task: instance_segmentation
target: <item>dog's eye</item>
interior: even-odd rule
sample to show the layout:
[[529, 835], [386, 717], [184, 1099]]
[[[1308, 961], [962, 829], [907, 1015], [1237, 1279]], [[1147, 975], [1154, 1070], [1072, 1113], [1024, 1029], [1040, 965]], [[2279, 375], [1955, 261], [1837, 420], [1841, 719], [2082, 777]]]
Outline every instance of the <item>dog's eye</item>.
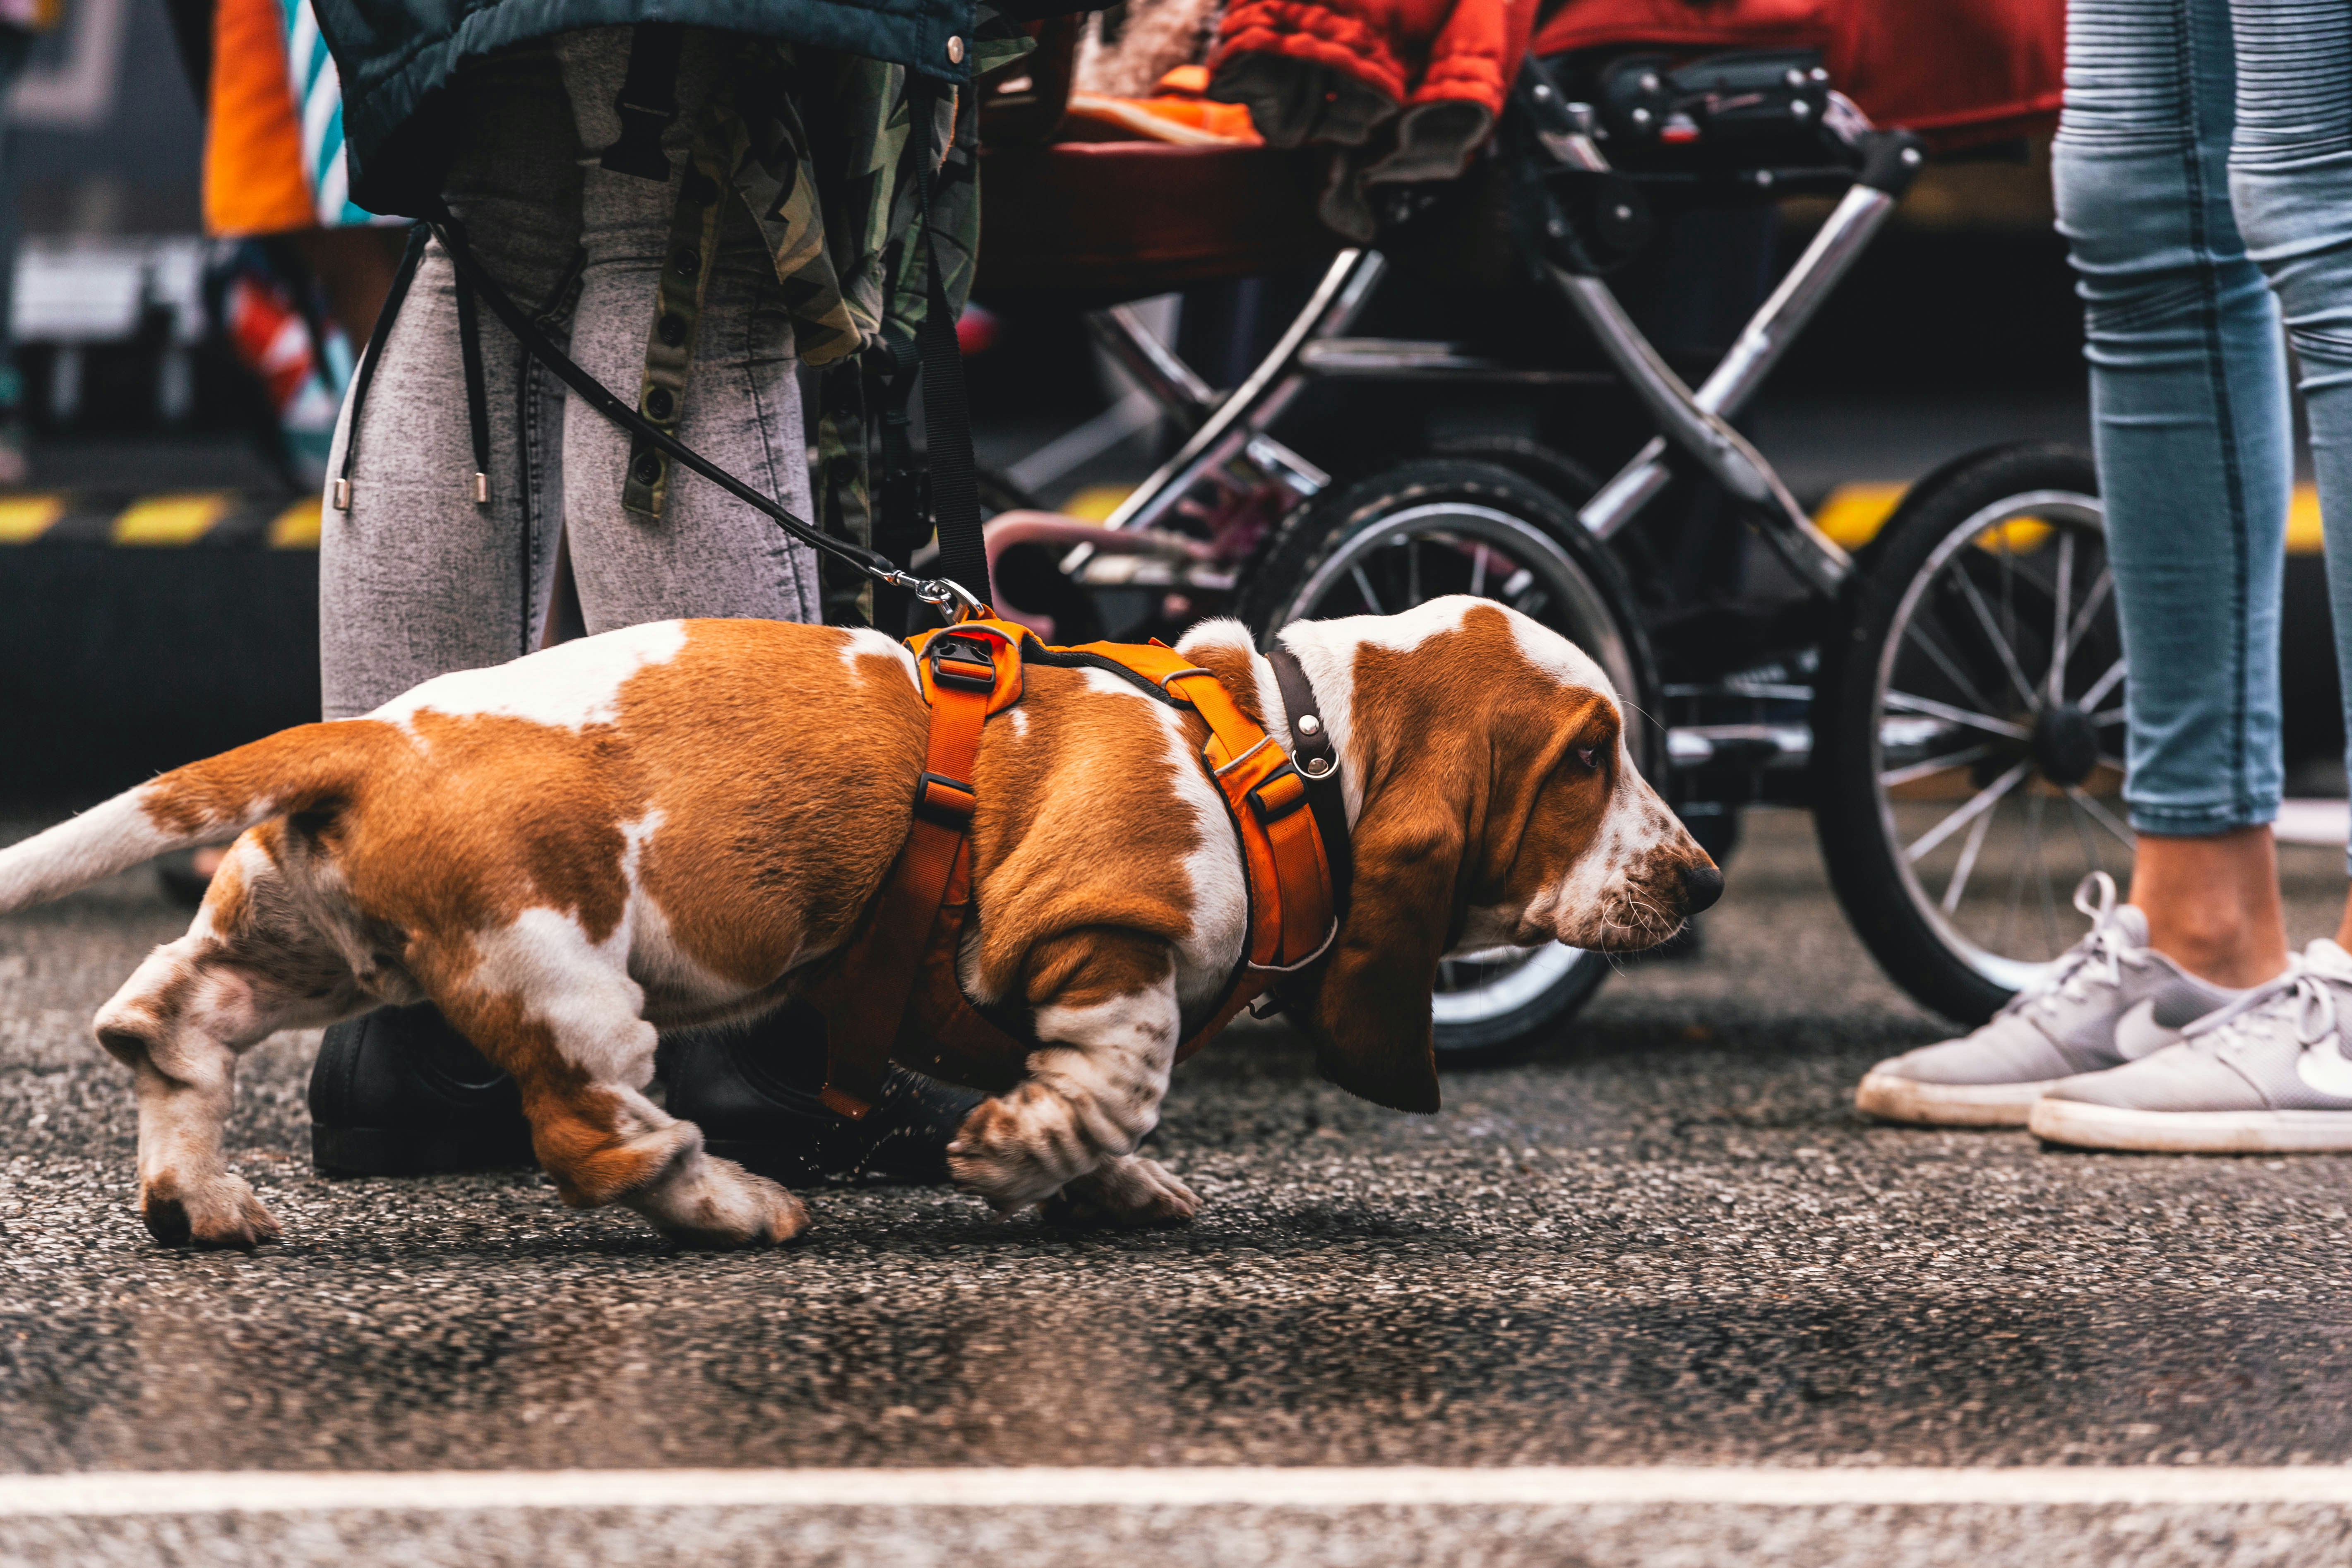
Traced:
[[1578, 748], [1575, 752], [1578, 762], [1584, 767], [1589, 770], [1597, 768], [1598, 752], [1596, 748]]

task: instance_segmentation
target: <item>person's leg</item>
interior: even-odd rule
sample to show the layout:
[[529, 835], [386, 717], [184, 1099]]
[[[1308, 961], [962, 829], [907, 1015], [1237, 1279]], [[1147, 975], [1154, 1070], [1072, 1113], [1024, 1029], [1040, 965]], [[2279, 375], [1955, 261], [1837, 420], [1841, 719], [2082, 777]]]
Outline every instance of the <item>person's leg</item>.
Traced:
[[[565, 523], [584, 623], [591, 633], [668, 616], [760, 617], [808, 622], [820, 616], [817, 570], [812, 551], [789, 540], [769, 519], [700, 478], [672, 466], [659, 519], [625, 509], [632, 437], [575, 401], [565, 423]], [[720, 205], [719, 239], [698, 321], [680, 321], [691, 356], [675, 428], [680, 440], [804, 517], [812, 516], [811, 483], [792, 331], [774, 267], [740, 196], [713, 189], [708, 194]], [[662, 141], [672, 171], [666, 183], [590, 165], [584, 172], [582, 290], [572, 352], [585, 370], [634, 401], [662, 314], [656, 303], [664, 269], [678, 262], [671, 234], [700, 107], [729, 68], [732, 52], [723, 36], [696, 29], [685, 36], [678, 71], [677, 111]], [[625, 57], [625, 30], [568, 41], [563, 56], [584, 142], [598, 146]]]
[[[715, 486], [672, 466], [658, 519], [624, 506], [633, 447], [629, 436], [574, 399], [564, 418], [564, 524], [584, 626], [591, 634], [652, 619], [693, 616], [817, 620], [822, 605], [814, 553]], [[921, 1182], [945, 1179], [945, 1146], [979, 1097], [896, 1068], [876, 1110], [857, 1123], [834, 1115], [818, 1101], [824, 1059], [822, 1017], [793, 1006], [736, 1028], [709, 1029], [664, 1042], [660, 1068], [671, 1112], [701, 1126], [709, 1149], [766, 1175], [800, 1184], [847, 1172]], [[772, 263], [739, 195], [712, 190], [721, 214], [707, 289], [686, 340], [692, 349], [675, 431], [689, 446], [806, 518], [814, 515], [792, 331]], [[672, 232], [698, 111], [733, 57], [723, 37], [694, 30], [682, 40], [675, 116], [662, 140], [671, 170], [666, 182], [605, 170], [591, 160], [583, 174], [583, 275], [571, 350], [584, 370], [635, 401], [646, 374], [649, 342], [659, 331], [662, 270], [682, 259]], [[568, 34], [559, 44], [583, 146], [598, 153], [621, 135], [614, 104], [629, 59], [629, 28]]]
[[1856, 1089], [1858, 1109], [1891, 1120], [1959, 1125], [2020, 1125], [2056, 1084], [2157, 1054], [2196, 1019], [2280, 970], [2286, 958], [2268, 829], [2280, 789], [2276, 629], [2290, 458], [2283, 368], [2270, 295], [2232, 226], [2226, 175], [2232, 87], [2228, 0], [2073, 0], [2068, 15], [2067, 100], [2053, 160], [2058, 210], [2085, 302], [2095, 435], [2112, 564], [2130, 671], [2128, 800], [2139, 836], [2129, 905], [2102, 879], [2091, 934], [1994, 1018], [1974, 1032], [1876, 1064]]
[[[2235, 211], [2250, 251], [2278, 296], [2299, 374], [2325, 532], [2326, 571], [2345, 698], [2352, 706], [2352, 12], [2330, 0], [2233, 0], [2241, 76], [2238, 129], [2230, 166]], [[2347, 910], [2337, 940], [2352, 942], [2352, 910]]]
[[[533, 501], [556, 485], [559, 442], [525, 406], [530, 378], [519, 343], [484, 310], [478, 312], [490, 437], [488, 503], [477, 503], [454, 270], [437, 246], [429, 247], [382, 353], [357, 432], [348, 510], [325, 508], [321, 543], [321, 659], [325, 717], [362, 714], [435, 675], [507, 661], [534, 647], [556, 544]], [[446, 195], [488, 267], [518, 300], [538, 307], [561, 288], [577, 248], [580, 174], [568, 106], [551, 55], [517, 50], [461, 71], [451, 111], [461, 126]], [[352, 434], [348, 405], [329, 468], [338, 473]]]
[[2130, 669], [2127, 801], [2139, 839], [2131, 900], [2147, 913], [2151, 944], [2214, 983], [2240, 987], [2270, 978], [2287, 959], [2268, 832], [2281, 789], [2277, 631], [2292, 439], [2274, 304], [2234, 225], [2227, 173], [2236, 85], [2227, 0], [2077, 0], [2069, 14], [2068, 95], [2053, 165], [2060, 217], [2085, 301], [2094, 428], [2119, 616]]
[[[2249, 252], [2277, 292], [2305, 391], [2326, 528], [2341, 668], [2352, 672], [2352, 14], [2337, 0], [2231, 0], [2238, 63], [2237, 128], [2229, 166], [2236, 217]], [[2352, 953], [2325, 940], [2313, 942], [2288, 973], [2194, 1033], [2181, 1049], [2057, 1087], [2032, 1110], [2032, 1128], [2054, 1142], [2148, 1152], [2352, 1151], [2352, 1058], [2345, 1054], [2344, 1020], [2352, 1019]], [[2238, 848], [2226, 868], [2187, 865], [2176, 896], [2229, 899], [2231, 873], [2241, 900], [2252, 898], [2252, 850]], [[2258, 874], [2275, 910], [2274, 876], [2266, 865]]]
[[[453, 270], [437, 246], [428, 248], [387, 341], [359, 422], [348, 510], [325, 507], [321, 545], [321, 663], [325, 717], [354, 717], [440, 673], [506, 662], [535, 647], [556, 552], [562, 405], [504, 328], [479, 311], [490, 441], [488, 502], [478, 504]], [[531, 1152], [516, 1088], [428, 1005], [381, 1010], [328, 1030], [310, 1085], [314, 1160], [328, 1173], [385, 1175], [530, 1164]], [[517, 299], [539, 306], [562, 290], [577, 249], [579, 168], [569, 109], [551, 54], [526, 48], [466, 68], [454, 89], [460, 134], [446, 195], [489, 267]], [[340, 472], [352, 421], [348, 402], [328, 471]]]

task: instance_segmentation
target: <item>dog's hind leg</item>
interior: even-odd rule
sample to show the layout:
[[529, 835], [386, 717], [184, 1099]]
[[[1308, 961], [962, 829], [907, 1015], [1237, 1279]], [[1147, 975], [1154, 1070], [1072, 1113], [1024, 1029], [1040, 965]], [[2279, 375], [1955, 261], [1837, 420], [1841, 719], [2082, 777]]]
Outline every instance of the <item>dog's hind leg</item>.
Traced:
[[578, 1208], [620, 1202], [683, 1246], [720, 1247], [782, 1242], [806, 1228], [805, 1208], [782, 1186], [706, 1152], [698, 1127], [669, 1116], [643, 1093], [652, 1078], [656, 1030], [640, 1016], [644, 993], [626, 973], [625, 935], [597, 943], [571, 916], [533, 908], [501, 931], [417, 956], [416, 973], [454, 1025], [518, 1082], [537, 1156], [565, 1203]]
[[222, 1156], [222, 1131], [231, 1102], [235, 1061], [242, 1052], [280, 1029], [322, 1026], [367, 1010], [374, 1002], [363, 994], [334, 945], [294, 908], [272, 852], [275, 831], [268, 824], [241, 837], [226, 857], [188, 934], [152, 952], [94, 1019], [99, 1043], [133, 1070], [139, 1121], [138, 1175], [141, 1215], [150, 1232], [164, 1245], [247, 1248], [277, 1237], [279, 1226], [244, 1180], [228, 1171]]
[[1031, 957], [1028, 993], [1040, 1047], [1028, 1057], [1029, 1076], [1022, 1083], [972, 1110], [948, 1150], [950, 1173], [1007, 1215], [1069, 1187], [1073, 1201], [1137, 1221], [1188, 1217], [1193, 1195], [1153, 1163], [1132, 1156], [1139, 1142], [1156, 1123], [1181, 1027], [1172, 955], [1163, 942], [1132, 933], [1087, 931], [1041, 942]]

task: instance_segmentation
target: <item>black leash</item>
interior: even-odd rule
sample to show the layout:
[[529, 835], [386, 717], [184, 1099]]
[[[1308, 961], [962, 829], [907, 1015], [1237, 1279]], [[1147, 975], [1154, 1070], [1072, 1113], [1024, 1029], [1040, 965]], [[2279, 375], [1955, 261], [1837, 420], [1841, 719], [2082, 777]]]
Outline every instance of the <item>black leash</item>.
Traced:
[[[921, 578], [902, 571], [880, 553], [825, 534], [647, 420], [576, 363], [545, 334], [489, 273], [474, 250], [462, 225], [442, 205], [425, 221], [452, 260], [461, 289], [471, 289], [526, 350], [598, 413], [635, 437], [763, 513], [796, 540], [853, 565], [882, 584], [908, 590], [919, 599], [950, 611], [982, 608], [985, 602], [951, 577]], [[975, 515], [971, 521], [971, 546], [980, 549], [983, 574], [985, 558]], [[951, 525], [941, 520], [943, 536]]]
[[[926, 269], [927, 310], [917, 335], [922, 367], [930, 513], [939, 537], [938, 570], [947, 580], [980, 584], [982, 598], [992, 597], [978, 500], [977, 472], [954, 310], [949, 300], [940, 255], [931, 229], [936, 173], [929, 150], [941, 89], [935, 79], [910, 71], [908, 84], [912, 124], [908, 150], [917, 164], [920, 263]], [[950, 124], [946, 142], [952, 150], [955, 128]]]

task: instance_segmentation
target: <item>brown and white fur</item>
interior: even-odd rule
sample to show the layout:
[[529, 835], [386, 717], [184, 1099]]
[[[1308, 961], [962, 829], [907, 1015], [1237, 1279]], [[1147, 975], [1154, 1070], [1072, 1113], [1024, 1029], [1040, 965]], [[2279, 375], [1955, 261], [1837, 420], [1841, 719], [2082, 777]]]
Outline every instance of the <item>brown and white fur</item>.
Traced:
[[[0, 912], [28, 906], [167, 850], [239, 834], [187, 935], [153, 952], [95, 1018], [98, 1040], [135, 1075], [140, 1210], [165, 1243], [249, 1247], [278, 1227], [220, 1152], [237, 1056], [269, 1035], [427, 998], [520, 1085], [538, 1156], [569, 1204], [625, 1203], [681, 1243], [720, 1246], [783, 1240], [805, 1227], [804, 1208], [783, 1188], [704, 1152], [700, 1132], [647, 1100], [657, 1031], [759, 1014], [798, 993], [856, 931], [907, 831], [928, 723], [905, 648], [881, 634], [748, 620], [646, 624], [429, 682], [365, 718], [298, 728], [165, 774], [0, 854]], [[1437, 1109], [1429, 995], [1444, 952], [1555, 941], [1622, 951], [1664, 941], [1720, 878], [1632, 765], [1616, 695], [1596, 664], [1538, 623], [1482, 599], [1444, 598], [1400, 616], [1295, 624], [1282, 637], [1308, 673], [1342, 758], [1357, 868], [1352, 907], [1328, 958], [1286, 994], [1331, 1079], [1402, 1110]], [[1029, 666], [1024, 701], [991, 723], [979, 763], [973, 842], [979, 921], [961, 968], [973, 997], [1025, 1008], [1038, 1040], [1025, 1080], [972, 1111], [950, 1151], [953, 1175], [1003, 1213], [1049, 1198], [1130, 1224], [1189, 1218], [1194, 1194], [1134, 1148], [1156, 1121], [1179, 1039], [1216, 1000], [1244, 941], [1246, 886], [1227, 812], [1197, 761], [1205, 726], [1099, 670]], [[1236, 622], [1207, 623], [1181, 645], [1277, 734], [1286, 721], [1271, 669]]]

